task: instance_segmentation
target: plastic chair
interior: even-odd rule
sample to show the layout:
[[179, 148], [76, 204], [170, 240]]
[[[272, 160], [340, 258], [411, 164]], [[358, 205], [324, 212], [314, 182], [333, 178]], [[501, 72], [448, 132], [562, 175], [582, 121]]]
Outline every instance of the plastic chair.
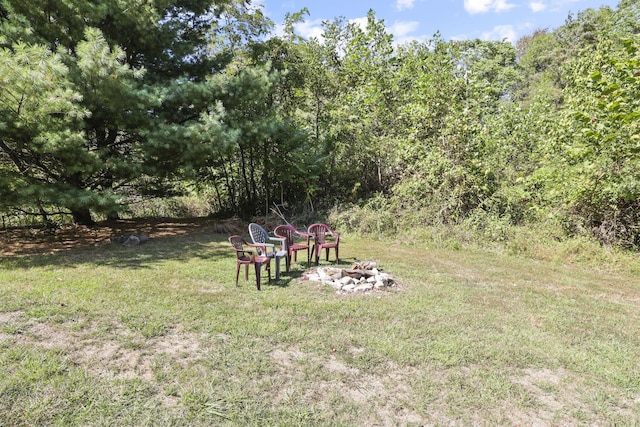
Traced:
[[[249, 223], [249, 233], [253, 242], [253, 246], [258, 247], [258, 255], [265, 255], [270, 258], [274, 258], [276, 262], [276, 279], [279, 279], [280, 275], [280, 259], [285, 258], [287, 272], [289, 269], [285, 238], [274, 237], [270, 236], [264, 228], [258, 224], [254, 223]], [[279, 242], [279, 250], [274, 243], [270, 243], [270, 241], [275, 242]]]
[[254, 246], [245, 241], [241, 236], [233, 235], [228, 238], [228, 239], [236, 253], [236, 259], [237, 263], [236, 270], [236, 288], [238, 285], [239, 272], [242, 264], [245, 266], [245, 280], [248, 280], [248, 275], [249, 265], [254, 264], [255, 266], [257, 291], [261, 289], [260, 284], [260, 271], [262, 266], [264, 265], [268, 273], [269, 282], [271, 280], [270, 269], [270, 258], [262, 255], [256, 255], [254, 251], [245, 249], [244, 246]]
[[310, 256], [312, 258], [315, 252], [315, 264], [318, 265], [321, 250], [326, 250], [326, 260], [329, 261], [329, 251], [331, 248], [335, 248], [336, 262], [339, 262], [339, 242], [340, 238], [339, 234], [335, 233], [330, 227], [325, 224], [319, 223], [308, 226], [308, 233], [313, 240], [313, 244]]
[[297, 252], [300, 250], [307, 250], [307, 264], [310, 264], [310, 237], [307, 233], [299, 231], [293, 226], [288, 224], [286, 225], [279, 225], [274, 230], [274, 235], [281, 238], [285, 238], [286, 247], [288, 259], [287, 270], [288, 272], [291, 262], [292, 253], [294, 262], [297, 262]]

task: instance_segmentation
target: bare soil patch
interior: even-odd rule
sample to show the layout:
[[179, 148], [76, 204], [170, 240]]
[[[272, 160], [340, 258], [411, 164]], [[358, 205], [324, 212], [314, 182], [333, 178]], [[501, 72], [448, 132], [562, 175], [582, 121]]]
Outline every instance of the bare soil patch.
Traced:
[[[96, 375], [117, 378], [132, 378], [141, 377], [148, 381], [154, 381], [151, 365], [158, 356], [165, 355], [175, 362], [186, 366], [202, 357], [201, 337], [193, 333], [187, 332], [178, 327], [164, 335], [144, 340], [122, 327], [116, 327], [110, 336], [96, 339], [93, 333], [95, 329], [90, 325], [83, 329], [74, 331], [63, 326], [37, 322], [33, 320], [22, 322], [23, 312], [10, 312], [0, 314], [0, 325], [6, 327], [19, 326], [20, 333], [9, 334], [0, 330], [0, 342], [12, 342], [16, 344], [37, 346], [47, 349], [62, 350], [79, 365], [84, 366]], [[127, 338], [133, 338], [145, 343], [139, 348], [130, 348], [123, 344]]]
[[[416, 412], [405, 407], [403, 402], [410, 400], [412, 390], [402, 379], [411, 368], [398, 366], [390, 361], [380, 368], [380, 373], [368, 373], [347, 364], [333, 354], [329, 354], [325, 357], [305, 353], [296, 347], [292, 348], [278, 348], [272, 352], [271, 356], [279, 366], [279, 377], [284, 384], [274, 398], [279, 405], [286, 405], [290, 400], [301, 399], [309, 406], [319, 405], [331, 410], [327, 403], [333, 398], [348, 402], [362, 408], [368, 408], [370, 412], [368, 416], [361, 420], [361, 425], [386, 426], [409, 425], [426, 425], [424, 419]], [[305, 366], [328, 372], [324, 379], [315, 380], [309, 384], [305, 392], [301, 395], [294, 393], [298, 387], [292, 385], [306, 382]], [[354, 354], [362, 353], [363, 349], [353, 348], [349, 351]]]
[[20, 228], [0, 229], [0, 256], [12, 256], [42, 254], [49, 254], [90, 247], [98, 247], [110, 243], [110, 238], [126, 234], [148, 234], [151, 239], [184, 235], [195, 233], [210, 232], [225, 234], [240, 234], [245, 231], [246, 223], [237, 218], [218, 220], [203, 218], [175, 219], [159, 218], [131, 219], [103, 222], [91, 227], [70, 225], [53, 230], [41, 228]]

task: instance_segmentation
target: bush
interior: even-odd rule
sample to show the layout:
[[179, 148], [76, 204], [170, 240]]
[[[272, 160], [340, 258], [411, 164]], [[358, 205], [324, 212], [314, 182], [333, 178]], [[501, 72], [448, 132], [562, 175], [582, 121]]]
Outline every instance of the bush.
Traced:
[[214, 213], [210, 203], [206, 200], [195, 196], [182, 196], [180, 197], [144, 199], [129, 205], [129, 209], [126, 216], [137, 217], [158, 217], [185, 218], [204, 217]]

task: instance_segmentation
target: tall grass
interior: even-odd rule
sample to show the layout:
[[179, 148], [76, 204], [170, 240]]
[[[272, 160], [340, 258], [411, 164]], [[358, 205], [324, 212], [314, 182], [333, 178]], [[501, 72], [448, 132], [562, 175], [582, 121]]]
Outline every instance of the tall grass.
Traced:
[[523, 256], [534, 259], [566, 263], [586, 263], [593, 267], [612, 270], [624, 269], [637, 272], [640, 268], [637, 251], [624, 249], [611, 245], [604, 245], [588, 233], [568, 234], [557, 218], [540, 218], [521, 224], [514, 225], [507, 217], [500, 217], [481, 211], [475, 212], [463, 220], [456, 222], [444, 222], [439, 220], [432, 210], [395, 210], [388, 199], [381, 198], [375, 199], [364, 205], [352, 205], [334, 208], [329, 214], [329, 220], [335, 227], [375, 239], [395, 239], [413, 243], [426, 242], [433, 248], [458, 250], [464, 247], [491, 251], [496, 253]]

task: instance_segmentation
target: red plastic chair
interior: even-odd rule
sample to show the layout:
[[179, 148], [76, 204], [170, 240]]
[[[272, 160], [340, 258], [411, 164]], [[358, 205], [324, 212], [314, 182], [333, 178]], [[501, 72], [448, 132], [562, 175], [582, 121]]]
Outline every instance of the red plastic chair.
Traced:
[[287, 271], [289, 271], [292, 253], [294, 262], [297, 262], [297, 252], [300, 250], [307, 250], [307, 264], [310, 264], [310, 235], [306, 233], [299, 231], [292, 225], [279, 225], [274, 230], [274, 235], [285, 239], [287, 254], [288, 254]]
[[335, 251], [336, 257], [336, 262], [339, 262], [339, 244], [340, 236], [332, 230], [325, 224], [317, 223], [309, 226], [308, 229], [308, 233], [313, 240], [313, 245], [311, 251], [311, 258], [315, 254], [315, 264], [318, 265], [321, 250], [326, 250], [326, 260], [329, 261], [329, 250], [334, 247]]
[[233, 235], [228, 238], [228, 239], [236, 253], [237, 268], [236, 269], [236, 288], [238, 284], [239, 273], [241, 265], [245, 265], [245, 280], [248, 280], [248, 275], [249, 265], [254, 264], [255, 266], [257, 290], [260, 290], [260, 271], [262, 266], [264, 265], [268, 273], [269, 282], [271, 280], [270, 269], [270, 259], [268, 256], [260, 255], [256, 255], [254, 251], [245, 249], [244, 246], [248, 246], [255, 247], [260, 245], [253, 245], [245, 241], [241, 236]]

